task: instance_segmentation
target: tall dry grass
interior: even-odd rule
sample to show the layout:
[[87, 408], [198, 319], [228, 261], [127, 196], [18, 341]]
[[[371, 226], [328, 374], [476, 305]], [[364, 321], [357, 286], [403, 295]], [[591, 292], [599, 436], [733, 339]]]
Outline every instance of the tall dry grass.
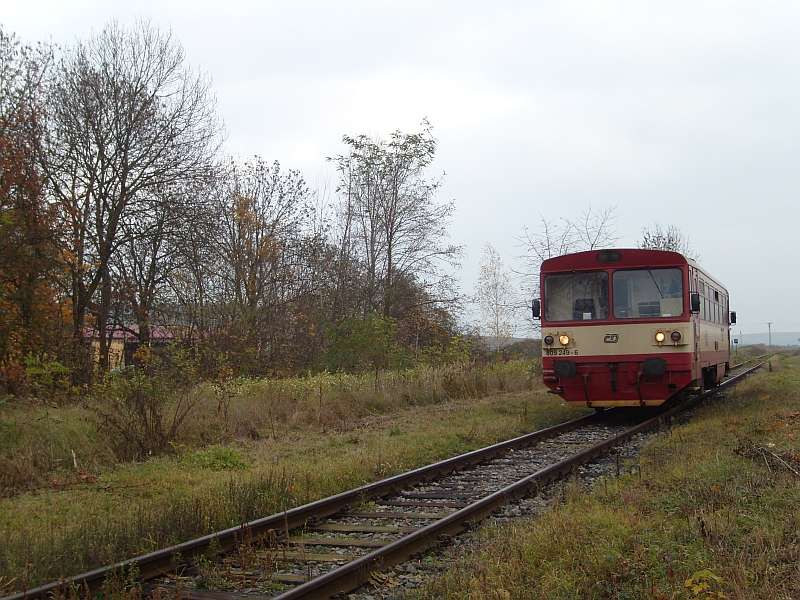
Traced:
[[387, 371], [365, 374], [323, 373], [304, 378], [248, 380], [231, 382], [220, 389], [219, 384], [204, 386], [197, 391], [205, 397], [196, 411], [204, 416], [203, 427], [217, 428], [235, 437], [253, 437], [266, 434], [276, 437], [289, 430], [307, 427], [338, 430], [350, 428], [360, 419], [372, 415], [388, 414], [411, 406], [422, 406], [507, 392], [515, 392], [530, 389], [538, 382], [538, 362], [521, 360], [483, 365], [458, 364], [437, 367], [423, 366], [401, 371]]
[[[462, 364], [363, 374], [323, 373], [306, 377], [205, 382], [169, 396], [164, 387], [154, 386], [150, 391], [137, 389], [152, 396], [145, 402], [122, 401], [120, 394], [104, 396], [102, 391], [80, 406], [60, 407], [17, 404], [0, 408], [0, 498], [42, 486], [67, 485], [87, 479], [118, 462], [143, 459], [159, 451], [170, 452], [229, 442], [236, 439], [280, 438], [304, 430], [327, 431], [348, 429], [358, 425], [366, 416], [390, 414], [411, 406], [422, 406], [532, 388], [538, 381], [538, 361], [519, 360], [485, 365]], [[141, 439], [141, 447], [155, 450], [134, 452], [136, 445], [120, 436], [120, 429], [141, 436], [154, 435], [158, 440]], [[172, 432], [173, 412], [191, 406], [191, 412]], [[165, 427], [154, 427], [160, 418]], [[114, 419], [114, 427], [109, 427], [109, 418]]]

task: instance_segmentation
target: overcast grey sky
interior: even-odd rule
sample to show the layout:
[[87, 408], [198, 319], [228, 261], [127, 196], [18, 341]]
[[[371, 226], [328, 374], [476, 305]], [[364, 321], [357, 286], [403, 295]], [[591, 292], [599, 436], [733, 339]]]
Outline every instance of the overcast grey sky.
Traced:
[[453, 239], [467, 247], [461, 277], [464, 292], [472, 292], [482, 246], [490, 241], [510, 264], [522, 251], [516, 240], [525, 224], [535, 227], [540, 215], [556, 217], [578, 213], [587, 206], [616, 206], [620, 245], [634, 245], [644, 224], [674, 223], [690, 236], [704, 266], [728, 286], [744, 332], [763, 331], [771, 319], [774, 330], [800, 330], [800, 285], [797, 194], [800, 187], [800, 2], [610, 2], [422, 2], [182, 1], [2, 0], [2, 23], [26, 41], [49, 40], [66, 44], [100, 29], [112, 17], [125, 24], [143, 18], [174, 33], [186, 49], [188, 61], [211, 75], [227, 133], [226, 151], [238, 155], [260, 154], [302, 171], [312, 186], [330, 189], [336, 184], [323, 157], [340, 152], [343, 133], [385, 134], [396, 128], [412, 129], [427, 115], [441, 144], [436, 166], [447, 174], [443, 195], [456, 201]]

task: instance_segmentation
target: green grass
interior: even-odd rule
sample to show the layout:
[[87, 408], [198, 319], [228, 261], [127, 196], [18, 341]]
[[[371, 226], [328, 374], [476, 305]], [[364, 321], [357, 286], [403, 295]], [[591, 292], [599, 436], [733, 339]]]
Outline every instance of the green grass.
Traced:
[[567, 407], [541, 389], [534, 391], [501, 394], [478, 399], [442, 402], [425, 406], [399, 407], [390, 412], [353, 419], [348, 429], [322, 431], [318, 426], [286, 428], [281, 435], [271, 439], [268, 425], [257, 439], [245, 438], [204, 448], [178, 447], [176, 455], [156, 457], [141, 463], [128, 463], [100, 471], [95, 481], [80, 482], [59, 490], [45, 489], [0, 500], [0, 581], [18, 578], [0, 592], [30, 586], [266, 515], [449, 456], [583, 414], [585, 410]]
[[689, 421], [650, 441], [641, 454], [641, 473], [606, 480], [590, 491], [573, 482], [569, 487], [566, 500], [540, 518], [482, 529], [476, 549], [418, 595], [423, 598], [692, 598], [787, 599], [800, 597], [800, 478], [779, 460], [800, 471], [800, 359], [794, 357], [780, 360], [774, 373], [759, 373], [737, 387], [726, 399], [703, 407]]

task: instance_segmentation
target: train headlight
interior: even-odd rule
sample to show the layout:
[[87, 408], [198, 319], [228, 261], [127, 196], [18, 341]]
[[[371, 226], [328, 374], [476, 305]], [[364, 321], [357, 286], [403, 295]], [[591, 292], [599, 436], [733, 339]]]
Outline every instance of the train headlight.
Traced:
[[546, 337], [545, 335], [544, 341], [546, 345], [551, 345], [554, 343], [554, 339], [552, 335], [547, 335]]
[[664, 341], [666, 337], [664, 332], [663, 331], [660, 331], [656, 332], [655, 337], [656, 342], [660, 343], [664, 342]]
[[563, 334], [559, 336], [559, 341], [562, 346], [566, 346], [570, 343], [570, 338], [567, 334]]
[[676, 343], [677, 343], [681, 340], [682, 336], [680, 332], [678, 331], [672, 331], [670, 335], [672, 341]]

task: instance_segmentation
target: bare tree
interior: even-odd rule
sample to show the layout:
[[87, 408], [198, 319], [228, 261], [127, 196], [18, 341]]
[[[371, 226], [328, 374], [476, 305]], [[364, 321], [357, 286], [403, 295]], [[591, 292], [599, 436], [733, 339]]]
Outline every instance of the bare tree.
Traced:
[[[597, 210], [590, 206], [576, 218], [562, 217], [555, 221], [549, 220], [544, 217], [540, 217], [540, 226], [534, 230], [524, 227], [521, 242], [526, 252], [522, 258], [525, 264], [525, 270], [517, 273], [522, 279], [520, 287], [524, 298], [532, 298], [540, 295], [538, 276], [542, 262], [550, 258], [574, 252], [592, 250], [613, 245], [619, 239], [614, 229], [615, 207], [609, 207]], [[530, 317], [530, 304], [528, 300], [518, 304], [518, 310], [522, 311], [525, 319], [535, 328], [536, 324]]]
[[608, 207], [597, 211], [590, 206], [583, 211], [580, 217], [572, 222], [572, 226], [575, 233], [575, 247], [581, 250], [592, 250], [607, 247], [614, 244], [618, 238], [614, 231], [615, 207]]
[[484, 248], [477, 288], [477, 299], [482, 315], [482, 327], [485, 333], [493, 338], [498, 343], [513, 336], [514, 330], [514, 320], [516, 309], [514, 298], [514, 294], [509, 275], [498, 252], [489, 243]]
[[424, 120], [420, 131], [413, 133], [394, 131], [387, 142], [364, 135], [343, 137], [344, 143], [349, 146], [349, 153], [335, 158], [340, 176], [339, 192], [343, 195], [342, 211], [346, 232], [344, 243], [365, 264], [366, 276], [364, 311], [380, 309], [386, 317], [393, 315], [398, 281], [413, 279], [431, 292], [430, 301], [448, 302], [454, 299], [440, 293], [446, 280], [441, 268], [455, 265], [461, 248], [448, 242], [447, 226], [454, 209], [453, 202], [438, 203], [435, 196], [440, 187], [440, 181], [427, 178], [426, 172], [435, 157], [436, 143], [429, 123]]
[[[135, 333], [140, 343], [149, 344], [154, 314], [160, 300], [166, 302], [170, 280], [175, 272], [183, 268], [190, 256], [185, 247], [187, 240], [195, 240], [191, 232], [199, 231], [208, 232], [213, 210], [206, 200], [207, 189], [200, 179], [187, 185], [175, 185], [143, 195], [146, 209], [132, 219], [123, 221], [121, 225], [121, 243], [112, 262], [119, 294], [130, 309], [138, 327]], [[205, 237], [204, 243], [210, 246], [215, 238]]]
[[641, 237], [638, 244], [639, 248], [663, 250], [678, 252], [694, 259], [699, 258], [696, 252], [691, 246], [690, 241], [677, 226], [671, 224], [664, 227], [657, 223], [647, 227], [643, 228]]
[[522, 241], [526, 251], [525, 260], [537, 273], [539, 265], [546, 259], [569, 253], [606, 247], [613, 244], [618, 238], [614, 230], [615, 208], [610, 207], [597, 211], [590, 206], [574, 219], [562, 217], [556, 221], [549, 220], [544, 217], [540, 217], [540, 226], [535, 231], [524, 227]]
[[[132, 222], [148, 210], [147, 194], [206, 175], [218, 142], [218, 127], [207, 81], [184, 66], [184, 52], [171, 35], [161, 33], [144, 22], [128, 30], [112, 23], [86, 43], [80, 43], [63, 58], [52, 86], [48, 132], [44, 154], [44, 168], [51, 193], [59, 208], [63, 235], [60, 239], [71, 275], [70, 293], [73, 303], [73, 336], [79, 341], [89, 308], [95, 314], [98, 331], [105, 332], [112, 300], [111, 261], [121, 244], [127, 243], [123, 222]], [[100, 369], [108, 367], [108, 351], [105, 336], [101, 336]]]
[[220, 242], [222, 235], [222, 217], [215, 202], [204, 202], [202, 210], [195, 213], [191, 226], [183, 231], [178, 249], [177, 266], [166, 279], [167, 286], [162, 297], [161, 311], [169, 322], [180, 325], [180, 330], [187, 340], [203, 341], [214, 335], [221, 326], [219, 315], [219, 304], [224, 295], [224, 287], [221, 274], [225, 271], [220, 253]]

